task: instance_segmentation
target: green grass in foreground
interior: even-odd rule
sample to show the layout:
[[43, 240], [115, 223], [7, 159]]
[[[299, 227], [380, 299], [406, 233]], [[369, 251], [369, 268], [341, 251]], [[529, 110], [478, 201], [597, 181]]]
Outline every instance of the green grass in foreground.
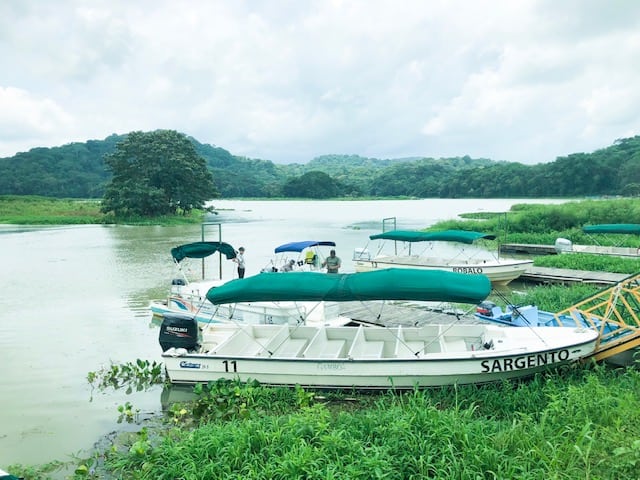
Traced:
[[[344, 409], [318, 402], [291, 408], [288, 412], [272, 411], [267, 402], [282, 404], [251, 389], [240, 388], [234, 392], [237, 414], [230, 418], [213, 415], [197, 429], [174, 429], [167, 435], [153, 439], [144, 433], [130, 446], [121, 448], [107, 457], [106, 467], [120, 478], [143, 479], [198, 479], [215, 478], [282, 479], [461, 478], [529, 478], [533, 479], [620, 478], [637, 478], [636, 464], [640, 459], [640, 426], [640, 373], [636, 370], [584, 369], [580, 367], [522, 382], [417, 391], [402, 395], [387, 394], [363, 399], [363, 407]], [[291, 405], [296, 405], [296, 392], [288, 390]], [[212, 402], [225, 397], [213, 395]]]
[[[568, 367], [558, 372], [536, 376], [528, 381], [423, 390], [401, 394], [357, 395], [348, 402], [345, 395], [322, 398], [305, 391], [223, 384], [215, 385], [193, 404], [174, 404], [170, 411], [171, 426], [159, 433], [145, 427], [127, 442], [118, 444], [97, 455], [105, 462], [93, 478], [150, 479], [367, 479], [376, 478], [399, 479], [628, 479], [639, 478], [640, 446], [640, 371], [633, 369], [613, 369], [592, 365]], [[86, 478], [90, 469], [84, 465], [75, 478]]]

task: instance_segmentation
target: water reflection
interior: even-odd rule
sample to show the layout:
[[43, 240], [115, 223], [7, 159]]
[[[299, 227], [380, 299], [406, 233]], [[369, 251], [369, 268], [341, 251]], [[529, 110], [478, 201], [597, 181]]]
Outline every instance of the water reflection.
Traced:
[[194, 391], [194, 387], [189, 385], [169, 385], [171, 386], [166, 386], [162, 389], [160, 400], [163, 411], [169, 410], [172, 405], [176, 403], [183, 403], [193, 401], [197, 398], [197, 394]]

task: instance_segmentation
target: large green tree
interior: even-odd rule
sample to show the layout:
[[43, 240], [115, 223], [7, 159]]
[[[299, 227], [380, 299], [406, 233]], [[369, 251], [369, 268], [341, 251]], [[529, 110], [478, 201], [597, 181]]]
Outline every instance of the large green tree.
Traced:
[[105, 156], [105, 163], [113, 175], [111, 182], [107, 185], [102, 205], [102, 212], [112, 212], [117, 216], [127, 216], [134, 215], [148, 217], [182, 212], [186, 214], [195, 208], [202, 208], [206, 201], [218, 196], [211, 173], [207, 168], [205, 160], [198, 155], [191, 141], [184, 135], [172, 130], [159, 130], [151, 132], [132, 132], [118, 145], [113, 153]]
[[344, 189], [341, 183], [323, 172], [317, 171], [312, 171], [304, 174], [302, 176], [289, 179], [284, 185], [282, 189], [283, 195], [287, 197], [312, 198], [327, 198], [336, 197], [342, 195]]

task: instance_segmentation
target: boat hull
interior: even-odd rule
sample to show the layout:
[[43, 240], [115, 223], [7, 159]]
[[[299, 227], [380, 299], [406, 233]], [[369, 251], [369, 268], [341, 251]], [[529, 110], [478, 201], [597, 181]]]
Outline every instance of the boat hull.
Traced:
[[415, 256], [386, 256], [375, 258], [371, 260], [354, 260], [355, 272], [364, 272], [387, 268], [403, 268], [433, 270], [441, 270], [465, 274], [479, 274], [487, 276], [493, 285], [506, 285], [519, 277], [533, 264], [533, 260], [502, 260], [498, 262], [489, 260], [485, 261], [458, 263], [443, 263]]
[[[254, 380], [266, 385], [289, 386], [298, 385], [311, 388], [373, 390], [422, 388], [458, 384], [474, 384], [526, 377], [541, 371], [576, 361], [591, 354], [595, 347], [597, 333], [591, 330], [567, 328], [560, 332], [557, 327], [540, 328], [533, 334], [529, 331], [505, 327], [485, 326], [479, 343], [461, 331], [481, 328], [477, 326], [457, 326], [459, 333], [454, 336], [428, 338], [427, 333], [437, 326], [401, 329], [386, 333], [391, 329], [370, 327], [362, 334], [362, 327], [338, 327], [330, 332], [334, 340], [323, 340], [322, 349], [317, 344], [318, 333], [311, 342], [303, 342], [307, 348], [295, 351], [289, 348], [286, 355], [268, 347], [268, 336], [262, 336], [260, 344], [266, 348], [244, 353], [253, 343], [245, 334], [232, 349], [225, 350], [225, 346], [232, 344], [231, 340], [209, 345], [210, 351], [190, 353], [183, 349], [168, 349], [162, 356], [170, 383], [205, 383], [222, 379], [246, 382]], [[402, 344], [411, 344], [415, 349], [415, 341], [401, 341], [410, 334], [415, 339], [420, 338], [423, 346], [418, 350], [401, 352]], [[489, 335], [499, 347], [482, 348]], [[365, 335], [378, 338], [364, 341], [357, 339]], [[327, 345], [338, 344], [342, 350], [332, 350]], [[303, 340], [291, 338], [293, 332], [283, 343]], [[446, 343], [458, 346], [446, 352]], [[445, 326], [439, 330], [443, 332], [452, 326]], [[513, 331], [505, 336], [505, 330]]]
[[624, 331], [611, 323], [603, 324], [597, 320], [593, 320], [594, 326], [590, 325], [583, 314], [576, 308], [571, 314], [556, 314], [538, 309], [536, 305], [510, 306], [504, 311], [490, 302], [490, 305], [484, 305], [484, 301], [477, 309], [475, 316], [481, 320], [511, 327], [537, 327], [542, 326], [552, 328], [574, 327], [581, 328], [597, 328], [600, 336], [595, 353], [598, 357], [610, 348], [621, 352], [606, 357], [607, 363], [618, 366], [629, 366], [635, 364], [640, 347], [625, 349], [620, 347], [626, 343], [622, 340], [627, 336], [630, 342], [635, 342], [635, 336], [631, 335], [629, 331]]
[[214, 323], [271, 324], [293, 324], [304, 323], [312, 325], [340, 326], [350, 323], [352, 319], [339, 315], [339, 305], [320, 302], [257, 302], [228, 305], [214, 305], [207, 301], [200, 298], [191, 299], [178, 295], [172, 295], [165, 301], [152, 301], [149, 307], [155, 317], [161, 318], [166, 314], [187, 314], [192, 316], [200, 323], [204, 325]]

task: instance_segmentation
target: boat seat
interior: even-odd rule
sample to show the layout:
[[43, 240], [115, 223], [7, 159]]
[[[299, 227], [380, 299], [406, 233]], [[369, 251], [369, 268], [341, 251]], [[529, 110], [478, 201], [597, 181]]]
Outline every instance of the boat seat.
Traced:
[[367, 341], [362, 343], [361, 347], [359, 352], [354, 354], [354, 358], [361, 358], [368, 359], [366, 358], [378, 359], [383, 357], [384, 343], [383, 341]]
[[322, 346], [321, 350], [318, 355], [318, 357], [323, 358], [339, 358], [342, 354], [345, 344], [345, 340], [327, 340]]
[[250, 341], [238, 352], [238, 355], [245, 356], [256, 356], [260, 355], [261, 356], [266, 355], [266, 347], [256, 342]]
[[425, 342], [421, 341], [407, 341], [409, 342], [405, 342], [406, 346], [410, 351], [413, 354], [418, 353], [422, 354], [426, 352], [424, 352]]
[[300, 338], [301, 339], [289, 339], [284, 342], [274, 353], [274, 357], [299, 357], [301, 353], [307, 345], [308, 341], [309, 340]]
[[444, 340], [444, 344], [446, 348], [447, 352], [463, 352], [468, 350], [465, 340], [461, 338], [451, 337], [446, 337]]
[[313, 265], [314, 264], [316, 263], [316, 255], [313, 251], [310, 251], [306, 252], [304, 263]]

